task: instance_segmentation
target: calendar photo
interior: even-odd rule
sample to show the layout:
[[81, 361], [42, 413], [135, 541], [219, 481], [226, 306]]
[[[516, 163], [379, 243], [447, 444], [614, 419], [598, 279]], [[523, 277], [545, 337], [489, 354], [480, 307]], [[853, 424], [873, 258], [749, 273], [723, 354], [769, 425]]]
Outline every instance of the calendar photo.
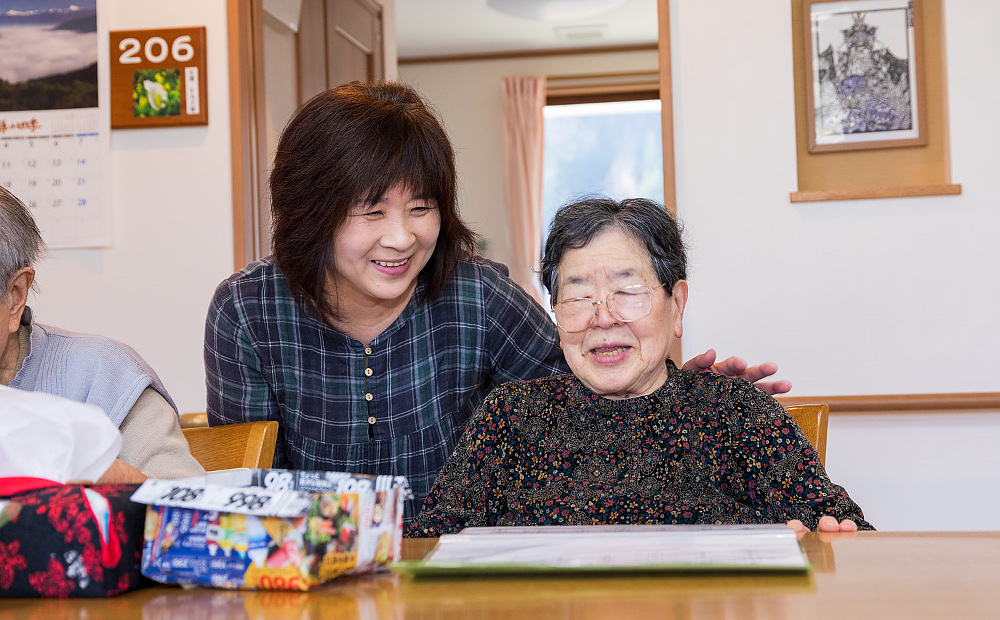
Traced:
[[42, 110], [98, 107], [98, 46], [96, 0], [74, 0], [72, 4], [64, 0], [8, 0], [3, 3], [6, 8], [0, 15], [0, 111]]

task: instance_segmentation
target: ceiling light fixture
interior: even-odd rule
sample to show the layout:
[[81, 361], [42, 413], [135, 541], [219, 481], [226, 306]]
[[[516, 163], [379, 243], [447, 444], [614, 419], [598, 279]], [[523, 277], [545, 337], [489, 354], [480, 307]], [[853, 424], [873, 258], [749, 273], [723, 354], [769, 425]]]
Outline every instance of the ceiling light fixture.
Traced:
[[515, 16], [531, 19], [551, 21], [558, 21], [588, 18], [611, 10], [625, 3], [628, 0], [487, 0], [487, 5], [496, 10]]

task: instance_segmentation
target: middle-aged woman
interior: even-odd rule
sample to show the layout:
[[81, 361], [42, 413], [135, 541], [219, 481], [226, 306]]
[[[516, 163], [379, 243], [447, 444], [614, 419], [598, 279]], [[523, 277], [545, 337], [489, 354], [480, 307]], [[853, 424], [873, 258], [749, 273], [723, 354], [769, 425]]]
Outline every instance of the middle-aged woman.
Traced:
[[692, 523], [696, 524], [789, 522], [790, 526], [837, 530], [871, 529], [860, 509], [842, 488], [832, 483], [802, 431], [775, 400], [746, 381], [677, 369], [667, 357], [672, 343], [682, 335], [682, 318], [688, 295], [685, 254], [678, 225], [666, 211], [651, 201], [593, 199], [564, 207], [556, 215], [547, 238], [541, 276], [551, 296], [561, 344], [572, 374], [509, 383], [496, 389], [479, 408], [407, 533], [413, 536], [438, 536], [472, 526]]
[[[458, 217], [454, 153], [443, 127], [416, 92], [401, 83], [352, 83], [319, 94], [298, 109], [281, 135], [270, 177], [274, 256], [249, 265], [218, 286], [207, 317], [205, 351], [210, 425], [275, 419], [280, 425], [275, 467], [407, 476], [415, 497], [406, 505], [405, 521], [412, 518], [477, 406], [497, 384], [567, 371], [555, 329], [543, 308], [508, 278], [505, 267], [474, 257], [475, 234]], [[754, 381], [774, 372], [773, 366], [747, 367], [740, 361], [727, 360], [714, 371], [747, 375]], [[700, 367], [712, 365], [713, 351], [688, 363]], [[789, 388], [781, 382], [768, 386], [781, 392]]]

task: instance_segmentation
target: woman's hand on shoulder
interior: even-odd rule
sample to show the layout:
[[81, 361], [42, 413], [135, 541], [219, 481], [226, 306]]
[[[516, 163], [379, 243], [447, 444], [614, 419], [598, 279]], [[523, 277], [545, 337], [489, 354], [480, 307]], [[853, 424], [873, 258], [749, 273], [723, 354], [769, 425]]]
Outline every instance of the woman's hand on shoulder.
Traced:
[[741, 378], [753, 384], [766, 393], [772, 395], [787, 393], [793, 386], [789, 380], [767, 381], [762, 380], [777, 372], [778, 366], [773, 361], [754, 366], [749, 366], [746, 361], [738, 357], [731, 357], [716, 364], [716, 352], [713, 348], [690, 359], [683, 366], [684, 370], [700, 372], [709, 372], [733, 378]]

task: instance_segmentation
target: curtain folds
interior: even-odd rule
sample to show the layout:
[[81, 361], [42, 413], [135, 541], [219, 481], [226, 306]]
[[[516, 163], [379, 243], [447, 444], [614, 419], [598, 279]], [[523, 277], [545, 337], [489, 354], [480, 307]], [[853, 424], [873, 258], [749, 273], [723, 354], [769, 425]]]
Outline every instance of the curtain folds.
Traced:
[[541, 254], [541, 235], [543, 135], [543, 109], [546, 99], [546, 78], [542, 76], [516, 76], [502, 78], [505, 164], [506, 211], [511, 238], [512, 256], [509, 267], [512, 279], [546, 307], [545, 296], [536, 278]]

